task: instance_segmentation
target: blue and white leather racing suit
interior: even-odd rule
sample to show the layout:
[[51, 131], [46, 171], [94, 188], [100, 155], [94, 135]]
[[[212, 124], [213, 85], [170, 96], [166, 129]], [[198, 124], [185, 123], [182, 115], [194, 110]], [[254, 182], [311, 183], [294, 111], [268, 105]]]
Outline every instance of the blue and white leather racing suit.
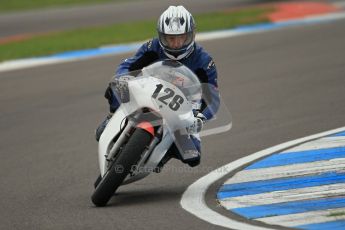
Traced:
[[[217, 111], [219, 106], [220, 100], [217, 81], [217, 72], [215, 64], [209, 54], [199, 45], [195, 42], [193, 51], [190, 55], [178, 61], [180, 62], [188, 67], [196, 74], [203, 86], [203, 98], [200, 111], [205, 117], [208, 120], [212, 118]], [[119, 65], [115, 75], [121, 75], [132, 71], [139, 70], [157, 61], [168, 59], [160, 45], [158, 39], [154, 38], [141, 46], [134, 56], [126, 59]], [[119, 102], [110, 87], [108, 87], [105, 93], [105, 97], [107, 98], [110, 105], [110, 112], [114, 113], [119, 106]], [[199, 153], [201, 149], [200, 139], [192, 134], [192, 139]]]

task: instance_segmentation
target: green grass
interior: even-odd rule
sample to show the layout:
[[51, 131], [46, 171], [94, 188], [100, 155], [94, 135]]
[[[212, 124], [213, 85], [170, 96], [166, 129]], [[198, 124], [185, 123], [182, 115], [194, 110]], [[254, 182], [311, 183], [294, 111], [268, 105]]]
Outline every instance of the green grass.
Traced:
[[195, 16], [195, 20], [197, 24], [197, 29], [201, 32], [205, 31], [214, 30], [227, 29], [242, 25], [246, 25], [265, 22], [268, 22], [268, 19], [264, 16], [268, 13], [274, 10], [270, 7], [264, 8], [253, 8], [245, 9], [237, 11], [229, 11], [210, 13], [198, 15]]
[[[29, 57], [47, 55], [65, 51], [99, 47], [103, 45], [115, 44], [145, 40], [156, 36], [156, 20], [118, 24], [110, 26], [91, 28], [55, 33], [47, 35], [42, 35], [22, 41], [13, 42], [0, 45], [0, 61]], [[197, 24], [197, 31], [200, 32], [215, 30], [232, 28], [240, 25], [265, 22], [268, 20], [262, 15], [273, 10], [270, 8], [249, 9], [233, 12], [222, 12], [197, 15], [195, 17]]]
[[35, 9], [57, 7], [66, 7], [74, 5], [96, 4], [110, 2], [124, 2], [127, 0], [0, 0], [0, 12], [17, 11], [21, 11]]
[[154, 34], [154, 27], [151, 22], [141, 22], [139, 23], [129, 23], [110, 26], [85, 29], [80, 29], [71, 31], [56, 33], [34, 37], [25, 41], [21, 41], [0, 45], [0, 61], [19, 58], [28, 57], [47, 55], [65, 51], [100, 47], [101, 45], [114, 44], [142, 40], [151, 36]]
[[329, 214], [328, 217], [336, 217], [345, 216], [345, 212], [336, 212]]

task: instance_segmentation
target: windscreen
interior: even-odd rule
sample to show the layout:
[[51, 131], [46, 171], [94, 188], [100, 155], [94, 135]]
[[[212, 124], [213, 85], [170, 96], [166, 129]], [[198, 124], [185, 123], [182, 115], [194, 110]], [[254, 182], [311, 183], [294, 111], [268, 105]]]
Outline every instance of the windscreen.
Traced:
[[193, 101], [200, 100], [202, 95], [202, 88], [199, 80], [195, 74], [188, 68], [177, 61], [167, 60], [165, 61], [161, 61], [153, 64], [147, 67], [143, 68], [142, 72], [144, 76], [149, 76], [157, 78], [170, 83], [174, 85], [180, 89], [184, 94], [188, 100]]

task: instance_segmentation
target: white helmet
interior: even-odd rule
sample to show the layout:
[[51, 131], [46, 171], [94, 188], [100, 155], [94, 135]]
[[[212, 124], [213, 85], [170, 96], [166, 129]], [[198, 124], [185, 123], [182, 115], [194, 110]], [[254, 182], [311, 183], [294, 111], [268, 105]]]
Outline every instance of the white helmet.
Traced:
[[[171, 59], [175, 60], [179, 60], [189, 55], [194, 49], [195, 27], [194, 20], [190, 12], [189, 12], [182, 6], [170, 6], [167, 10], [163, 12], [158, 21], [157, 25], [157, 29], [159, 38], [159, 42], [165, 54]], [[181, 44], [179, 47], [173, 47], [169, 44], [169, 40], [172, 37], [180, 37], [183, 36]]]

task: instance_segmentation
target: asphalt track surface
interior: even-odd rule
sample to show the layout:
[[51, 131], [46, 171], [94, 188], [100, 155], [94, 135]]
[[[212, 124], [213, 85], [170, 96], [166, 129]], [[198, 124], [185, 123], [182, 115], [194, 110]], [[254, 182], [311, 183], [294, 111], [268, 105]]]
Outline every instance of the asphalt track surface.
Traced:
[[170, 1], [166, 0], [129, 0], [131, 1], [116, 3], [109, 3], [97, 5], [93, 5], [64, 7], [58, 7], [49, 9], [42, 11], [41, 9], [22, 12], [0, 13], [0, 38], [17, 35], [37, 33], [44, 33], [85, 27], [96, 26], [142, 20], [152, 19], [157, 20], [161, 11], [162, 13], [169, 5], [173, 4], [177, 5], [182, 4], [190, 10], [192, 14], [201, 13], [223, 9], [245, 6], [252, 4], [256, 4], [265, 2], [273, 2], [273, 0], [213, 0], [211, 4], [208, 0], [189, 1], [185, 0]]
[[[208, 172], [234, 160], [274, 145], [305, 136], [344, 126], [345, 100], [345, 20], [302, 27], [296, 27], [256, 34], [204, 42], [202, 44], [214, 57], [219, 73], [220, 88], [222, 99], [231, 111], [233, 118], [233, 128], [229, 132], [204, 138], [202, 164], [197, 168], [186, 172], [171, 169], [185, 166], [181, 163], [173, 159], [160, 174], [153, 174], [137, 183], [121, 187], [106, 208], [95, 208], [89, 199], [93, 191], [93, 183], [99, 173], [97, 159], [97, 144], [94, 139], [93, 130], [103, 118], [107, 110], [107, 104], [103, 96], [104, 89], [117, 64], [128, 55], [114, 56], [0, 73], [0, 150], [1, 154], [0, 169], [0, 213], [0, 229], [200, 229], [221, 229], [196, 218], [182, 209], [179, 203], [182, 194], [189, 185]], [[211, 194], [207, 197], [210, 204], [216, 196]], [[216, 210], [224, 212], [221, 207], [212, 207]]]

